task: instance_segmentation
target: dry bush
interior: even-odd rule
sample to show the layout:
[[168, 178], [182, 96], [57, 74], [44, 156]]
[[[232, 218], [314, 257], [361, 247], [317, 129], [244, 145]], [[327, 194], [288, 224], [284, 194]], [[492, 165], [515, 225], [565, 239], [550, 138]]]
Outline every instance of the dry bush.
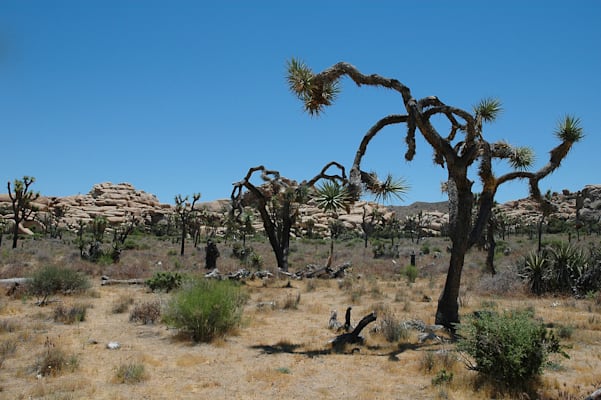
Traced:
[[60, 322], [66, 324], [72, 324], [77, 322], [81, 322], [85, 321], [87, 309], [92, 306], [88, 304], [76, 304], [68, 307], [60, 303], [54, 310], [54, 322]]
[[35, 364], [34, 368], [37, 374], [43, 376], [56, 376], [66, 371], [72, 372], [78, 368], [79, 362], [76, 356], [67, 354], [60, 345], [58, 345], [47, 338], [44, 344], [44, 350], [38, 355], [36, 364]]
[[140, 304], [137, 304], [131, 312], [129, 318], [130, 322], [134, 322], [146, 324], [153, 324], [159, 320], [161, 316], [161, 305], [160, 301], [156, 300], [156, 301], [145, 302]]
[[278, 304], [279, 308], [283, 309], [284, 310], [288, 310], [292, 309], [295, 310], [297, 309], [301, 299], [301, 294], [299, 291], [296, 295], [292, 294], [288, 294], [285, 298], [281, 303], [282, 304]]
[[121, 365], [116, 369], [115, 376], [115, 380], [117, 383], [128, 384], [132, 384], [139, 383], [147, 379], [147, 375], [146, 370], [144, 365], [140, 363], [126, 363]]
[[114, 302], [111, 311], [114, 314], [118, 314], [126, 312], [129, 308], [134, 302], [134, 298], [130, 295], [122, 295]]

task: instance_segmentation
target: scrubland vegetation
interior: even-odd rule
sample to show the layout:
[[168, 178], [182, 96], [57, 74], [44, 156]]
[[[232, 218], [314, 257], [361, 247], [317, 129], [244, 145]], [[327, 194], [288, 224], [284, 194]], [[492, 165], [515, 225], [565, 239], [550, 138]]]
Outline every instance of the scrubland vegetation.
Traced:
[[[273, 277], [239, 282], [204, 280], [204, 248], [190, 247], [183, 257], [176, 238], [132, 232], [118, 263], [93, 262], [81, 258], [75, 234], [65, 233], [61, 239], [35, 237], [20, 240], [19, 248], [0, 247], [0, 278], [28, 277], [32, 280], [19, 286], [7, 285], [0, 298], [0, 398], [21, 399], [242, 398], [461, 399], [581, 399], [601, 386], [601, 296], [596, 275], [601, 263], [598, 250], [601, 238], [593, 233], [568, 241], [568, 234], [546, 234], [543, 238], [544, 251], [536, 255], [537, 240], [526, 235], [509, 235], [497, 242], [494, 277], [485, 268], [486, 252], [475, 249], [468, 253], [459, 300], [462, 324], [455, 339], [446, 330], [423, 331], [418, 328], [433, 325], [437, 299], [443, 287], [448, 265], [448, 239], [425, 237], [418, 244], [407, 238], [396, 238], [395, 257], [374, 256], [374, 250], [389, 240], [381, 237], [365, 248], [363, 239], [352, 234], [340, 235], [335, 247], [333, 265], [350, 261], [353, 267], [344, 278], [292, 280], [275, 269], [276, 262], [271, 247], [260, 233], [246, 239], [260, 265], [239, 258], [239, 242], [217, 240], [221, 255], [216, 266], [225, 274], [243, 267], [271, 271]], [[363, 330], [364, 345], [349, 345], [334, 352], [329, 341], [340, 333], [327, 329], [332, 309], [340, 316], [352, 305], [352, 324], [374, 310], [379, 318]], [[324, 264], [330, 255], [330, 242], [322, 239], [298, 239], [291, 242], [289, 264], [291, 273], [309, 264]], [[148, 285], [100, 285], [102, 274], [114, 279], [138, 278]], [[416, 266], [410, 265], [411, 253], [416, 254]]]

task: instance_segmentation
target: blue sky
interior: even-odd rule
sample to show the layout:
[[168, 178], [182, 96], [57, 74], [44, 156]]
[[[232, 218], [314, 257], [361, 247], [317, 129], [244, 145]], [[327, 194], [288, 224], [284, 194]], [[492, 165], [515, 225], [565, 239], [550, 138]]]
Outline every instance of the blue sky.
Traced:
[[[404, 112], [398, 95], [380, 88], [358, 87], [344, 79], [338, 102], [318, 118], [308, 116], [286, 86], [286, 60], [298, 56], [317, 72], [339, 61], [348, 61], [365, 73], [375, 73], [400, 80], [419, 98], [436, 94], [445, 103], [469, 110], [482, 98], [493, 97], [502, 100], [504, 111], [498, 120], [485, 128], [485, 136], [492, 141], [503, 139], [517, 145], [532, 146], [537, 156], [536, 168], [547, 162], [549, 150], [558, 143], [552, 134], [560, 117], [570, 113], [580, 118], [587, 137], [576, 145], [559, 170], [540, 184], [543, 190], [581, 189], [584, 185], [600, 183], [597, 165], [601, 150], [601, 1], [371, 1], [221, 1], [91, 1], [1, 0], [0, 5], [0, 87], [1, 183], [28, 175], [36, 177], [35, 189], [50, 197], [87, 193], [96, 182], [130, 182], [138, 189], [157, 195], [161, 202], [172, 203], [176, 194], [202, 193], [201, 202], [230, 197], [233, 182], [240, 180], [251, 167], [262, 164], [296, 181], [311, 178], [332, 159], [349, 167], [365, 131], [379, 119], [389, 114]], [[439, 190], [446, 171], [432, 165], [432, 150], [420, 140], [412, 163], [404, 162], [404, 126], [383, 130], [370, 146], [363, 168], [404, 178], [412, 188], [403, 202], [447, 200]], [[526, 183], [518, 182], [502, 187], [496, 200], [505, 201], [527, 196]]]

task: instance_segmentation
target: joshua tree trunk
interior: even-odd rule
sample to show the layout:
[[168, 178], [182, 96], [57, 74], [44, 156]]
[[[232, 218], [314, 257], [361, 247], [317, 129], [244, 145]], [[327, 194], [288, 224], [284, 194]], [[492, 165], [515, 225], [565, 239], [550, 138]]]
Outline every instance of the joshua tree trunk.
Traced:
[[461, 282], [461, 278], [465, 255], [468, 249], [469, 234], [471, 227], [471, 214], [473, 199], [471, 188], [471, 183], [467, 178], [467, 168], [457, 168], [454, 174], [459, 177], [449, 179], [447, 188], [449, 199], [449, 210], [450, 236], [452, 243], [450, 263], [444, 288], [438, 302], [438, 308], [436, 312], [436, 323], [451, 328], [459, 322], [459, 297]]

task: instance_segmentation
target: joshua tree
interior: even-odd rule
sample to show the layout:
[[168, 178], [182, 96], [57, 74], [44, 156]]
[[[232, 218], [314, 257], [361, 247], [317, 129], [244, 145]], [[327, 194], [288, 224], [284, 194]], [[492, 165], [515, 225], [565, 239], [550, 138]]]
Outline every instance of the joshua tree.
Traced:
[[541, 216], [537, 224], [537, 233], [538, 243], [537, 252], [541, 254], [542, 248], [542, 238], [543, 228], [545, 221], [554, 211], [554, 206], [551, 204], [552, 194], [549, 189], [544, 196], [544, 201], [541, 205]]
[[[450, 263], [443, 292], [439, 299], [435, 322], [454, 330], [454, 325], [459, 322], [459, 293], [465, 254], [477, 241], [488, 223], [498, 186], [510, 181], [520, 179], [528, 181], [531, 196], [544, 205], [538, 182], [558, 168], [574, 143], [582, 140], [583, 132], [578, 118], [567, 116], [561, 121], [555, 133], [560, 142], [550, 153], [549, 162], [536, 172], [526, 171], [533, 161], [533, 150], [523, 147], [515, 147], [503, 141], [492, 143], [483, 138], [483, 123], [494, 121], [501, 111], [501, 103], [495, 99], [485, 99], [475, 106], [472, 112], [448, 105], [434, 96], [418, 99], [414, 98], [409, 88], [399, 81], [374, 74], [365, 75], [348, 63], [340, 62], [319, 73], [315, 73], [303, 62], [293, 59], [288, 63], [288, 82], [290, 90], [304, 103], [305, 110], [312, 115], [319, 115], [326, 106], [332, 105], [339, 91], [340, 78], [347, 76], [360, 86], [365, 85], [387, 88], [396, 92], [401, 96], [404, 107], [404, 113], [385, 116], [368, 129], [360, 144], [350, 171], [349, 181], [350, 191], [358, 196], [364, 186], [369, 190], [374, 184], [374, 177], [361, 170], [361, 161], [372, 138], [385, 127], [394, 124], [405, 124], [407, 150], [404, 157], [409, 161], [414, 158], [416, 147], [415, 135], [418, 130], [433, 150], [434, 162], [447, 169], [448, 177], [446, 184], [449, 201], [449, 235], [452, 243]], [[478, 176], [482, 186], [477, 215], [473, 222], [471, 217], [474, 200], [472, 189], [473, 181], [467, 176], [473, 163], [478, 163]], [[514, 170], [501, 176], [493, 174], [492, 165], [494, 159], [507, 161]], [[444, 136], [432, 123], [432, 118], [443, 117], [448, 123], [448, 133]]]
[[[330, 162], [312, 180], [299, 183], [281, 176], [279, 172], [274, 170], [269, 170], [262, 166], [250, 168], [246, 176], [240, 181], [234, 184], [231, 196], [233, 217], [239, 220], [244, 216], [244, 207], [250, 206], [258, 211], [261, 217], [265, 231], [274, 252], [278, 267], [284, 271], [288, 271], [288, 260], [290, 232], [297, 220], [299, 213], [299, 207], [308, 199], [309, 191], [313, 190], [315, 183], [321, 179], [347, 184], [347, 180], [344, 167], [336, 162]], [[260, 172], [264, 184], [257, 186], [250, 181], [256, 172]], [[326, 173], [331, 167], [339, 167], [341, 175], [331, 175]]]
[[13, 228], [13, 235], [12, 248], [16, 248], [17, 246], [19, 231], [19, 226], [23, 221], [27, 221], [35, 209], [32, 203], [39, 198], [39, 193], [30, 192], [30, 187], [35, 181], [35, 177], [24, 176], [22, 180], [16, 179], [14, 181], [14, 192], [11, 186], [11, 181], [7, 183], [9, 197], [11, 201], [14, 225]]
[[175, 208], [175, 212], [179, 218], [181, 226], [181, 242], [180, 255], [183, 256], [185, 251], [185, 240], [188, 230], [190, 224], [196, 212], [195, 207], [196, 202], [200, 199], [201, 195], [200, 193], [193, 194], [193, 199], [192, 203], [188, 203], [188, 196], [183, 197], [179, 194], [175, 196], [176, 207]]
[[[340, 211], [344, 209], [348, 214], [350, 210], [351, 199], [345, 186], [335, 181], [326, 181], [315, 190], [313, 198], [317, 205], [317, 207], [329, 213], [332, 218], [337, 219]], [[326, 266], [330, 267], [332, 262], [335, 237], [335, 231], [334, 224], [330, 222], [330, 254]]]

